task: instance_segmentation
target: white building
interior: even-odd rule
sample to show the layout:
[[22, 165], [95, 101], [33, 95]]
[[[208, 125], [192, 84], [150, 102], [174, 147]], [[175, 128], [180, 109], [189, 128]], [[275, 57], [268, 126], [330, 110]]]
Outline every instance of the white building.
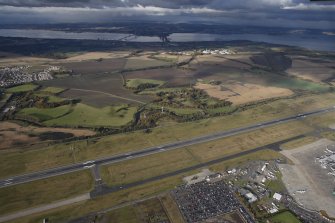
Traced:
[[257, 197], [252, 193], [250, 192], [246, 194], [245, 195], [246, 200], [247, 199], [249, 203], [253, 203], [253, 202], [257, 201]]
[[273, 199], [278, 200], [276, 201], [281, 201], [282, 197], [282, 195], [278, 193], [276, 193], [273, 195]]

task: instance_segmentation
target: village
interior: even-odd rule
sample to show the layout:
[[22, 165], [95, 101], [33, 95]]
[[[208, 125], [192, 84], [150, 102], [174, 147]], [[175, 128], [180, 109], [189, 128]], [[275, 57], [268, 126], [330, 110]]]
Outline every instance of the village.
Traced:
[[27, 65], [22, 65], [18, 66], [10, 67], [5, 67], [0, 69], [0, 87], [9, 87], [25, 83], [28, 83], [36, 81], [40, 81], [49, 80], [53, 79], [52, 73], [60, 70], [60, 67], [56, 66], [49, 66], [46, 68], [40, 71], [29, 71], [29, 69], [33, 67]]
[[226, 55], [235, 54], [237, 53], [229, 49], [225, 49], [219, 48], [221, 49], [204, 49], [200, 50], [186, 51], [174, 51], [164, 52], [161, 54], [179, 55], [190, 56], [195, 53], [195, 54], [206, 55]]

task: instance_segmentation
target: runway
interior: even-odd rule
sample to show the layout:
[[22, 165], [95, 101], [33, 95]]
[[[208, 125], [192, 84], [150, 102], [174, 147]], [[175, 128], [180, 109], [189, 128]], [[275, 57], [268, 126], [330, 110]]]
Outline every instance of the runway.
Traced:
[[267, 122], [263, 122], [248, 126], [242, 127], [220, 132], [215, 133], [190, 139], [148, 148], [139, 151], [131, 152], [113, 156], [103, 158], [65, 166], [49, 169], [27, 174], [15, 176], [5, 179], [0, 180], [0, 188], [6, 187], [14, 185], [20, 184], [51, 177], [65, 174], [89, 168], [94, 167], [94, 165], [105, 165], [124, 161], [163, 152], [185, 147], [188, 146], [198, 144], [215, 140], [246, 132], [252, 131], [258, 129], [275, 125], [299, 119], [302, 119], [306, 117], [320, 114], [335, 111], [335, 106], [332, 107], [300, 114], [295, 115], [279, 119], [272, 120]]

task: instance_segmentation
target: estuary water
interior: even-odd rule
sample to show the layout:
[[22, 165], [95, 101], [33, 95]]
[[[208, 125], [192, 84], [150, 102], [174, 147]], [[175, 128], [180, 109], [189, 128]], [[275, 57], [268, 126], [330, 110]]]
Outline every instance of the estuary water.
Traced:
[[[289, 33], [280, 35], [258, 34], [217, 34], [195, 33], [173, 33], [166, 38], [171, 42], [182, 42], [215, 41], [249, 40], [250, 41], [278, 44], [301, 47], [314, 50], [329, 51], [335, 51], [335, 35], [313, 34], [296, 34]], [[22, 29], [0, 29], [0, 37], [21, 37], [30, 38], [53, 39], [91, 40], [110, 40], [117, 41], [140, 42], [162, 42], [162, 39], [157, 36], [137, 36], [132, 34], [116, 33], [86, 32], [70, 32], [60, 31], [44, 30]]]

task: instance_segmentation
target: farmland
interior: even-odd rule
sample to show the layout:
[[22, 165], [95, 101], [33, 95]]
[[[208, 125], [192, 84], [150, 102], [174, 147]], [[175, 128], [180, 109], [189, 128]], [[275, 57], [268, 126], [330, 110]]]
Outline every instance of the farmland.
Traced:
[[26, 84], [22, 85], [14, 87], [7, 89], [7, 92], [10, 93], [15, 93], [24, 92], [31, 91], [35, 90], [38, 86], [33, 84]]
[[47, 126], [56, 126], [75, 127], [82, 126], [87, 127], [110, 126], [118, 127], [119, 126], [123, 126], [127, 124], [133, 120], [133, 117], [138, 108], [134, 107], [130, 107], [127, 105], [114, 106], [109, 106], [101, 108], [97, 108], [87, 105], [79, 103], [73, 106], [67, 105], [57, 107], [53, 108], [26, 108], [22, 110], [17, 114], [25, 116], [30, 116], [37, 119], [39, 122], [43, 123]]
[[45, 121], [45, 124], [49, 126], [64, 126], [71, 127], [82, 126], [87, 127], [108, 126], [112, 126], [116, 127], [125, 125], [132, 121], [134, 115], [136, 111], [136, 107], [121, 106], [117, 107], [112, 107], [110, 106], [102, 108], [95, 108], [81, 103], [76, 105], [75, 105], [70, 113], [65, 115], [56, 117], [52, 119]]
[[72, 99], [77, 98], [81, 99], [82, 102], [89, 105], [97, 107], [102, 107], [107, 106], [113, 104], [122, 104], [127, 103], [135, 105], [148, 102], [152, 99], [148, 96], [138, 95], [134, 94], [132, 91], [123, 87], [123, 80], [121, 75], [117, 74], [88, 74], [83, 76], [73, 76], [61, 79], [56, 79], [44, 82], [43, 83], [44, 86], [50, 86], [68, 89], [60, 94], [61, 97]]
[[147, 68], [153, 67], [166, 66], [170, 64], [170, 63], [163, 61], [151, 59], [145, 58], [130, 58], [129, 60], [128, 58], [126, 65], [125, 64], [125, 69], [129, 70], [133, 70]]
[[58, 94], [64, 91], [66, 89], [61, 88], [51, 87], [47, 87], [43, 89], [40, 91], [47, 93], [54, 94]]
[[293, 95], [292, 91], [288, 89], [275, 87], [268, 87], [259, 85], [251, 84], [233, 83], [229, 83], [226, 85], [215, 86], [208, 84], [198, 83], [194, 88], [205, 90], [207, 94], [213, 97], [220, 99], [225, 99], [232, 102], [235, 105], [267, 99], [269, 98], [282, 97]]
[[194, 80], [193, 74], [191, 71], [182, 69], [174, 68], [164, 68], [160, 69], [155, 69], [142, 71], [138, 71], [128, 72], [124, 74], [125, 78], [128, 79], [142, 79], [140, 78], [148, 79], [152, 79], [167, 82], [165, 87], [181, 87], [190, 86], [191, 83], [192, 85], [192, 80]]
[[124, 51], [122, 51], [118, 52], [115, 51], [111, 52], [81, 52], [67, 58], [66, 57], [66, 61], [77, 61], [77, 62], [90, 60], [107, 59], [118, 58], [122, 58], [128, 56], [130, 52]]
[[298, 57], [295, 61], [294, 59], [292, 67], [288, 70], [288, 74], [298, 77], [302, 79], [309, 80], [318, 83], [334, 78], [334, 70], [332, 67], [332, 62], [327, 60], [322, 63], [320, 63], [320, 61], [302, 57]]
[[126, 63], [126, 60], [121, 58], [117, 58], [113, 59], [104, 59], [101, 61], [92, 60], [77, 62], [70, 62], [59, 64], [69, 70], [72, 70], [74, 74], [81, 75], [93, 74], [97, 74], [101, 73], [110, 72], [121, 70], [123, 69]]

